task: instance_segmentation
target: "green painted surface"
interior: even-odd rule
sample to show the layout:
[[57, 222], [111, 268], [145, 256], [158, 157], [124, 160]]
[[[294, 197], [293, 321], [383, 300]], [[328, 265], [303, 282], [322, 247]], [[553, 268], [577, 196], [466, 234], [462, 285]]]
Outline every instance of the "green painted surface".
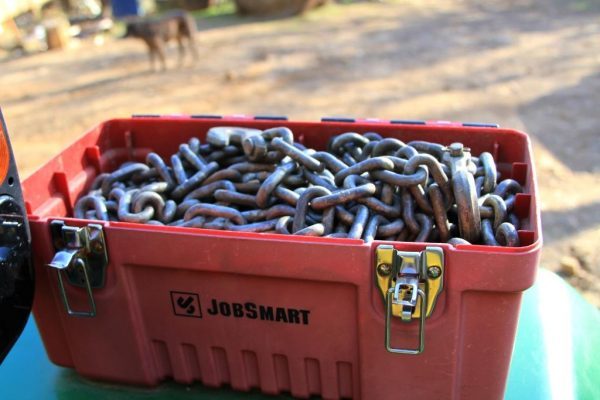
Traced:
[[[600, 399], [600, 314], [597, 309], [586, 302], [569, 286], [558, 277], [541, 269], [536, 285], [525, 293], [506, 394], [506, 399], [524, 399], [528, 400], [547, 399]], [[33, 320], [31, 320], [21, 338], [0, 368], [0, 398], [5, 399], [124, 399], [259, 399], [274, 399], [259, 393], [240, 393], [225, 389], [209, 389], [198, 385], [188, 386], [169, 383], [154, 389], [145, 389], [92, 382], [81, 378], [75, 372], [52, 365], [47, 358]], [[291, 397], [281, 396], [276, 399], [288, 399]]]
[[588, 400], [600, 399], [600, 311], [588, 303], [570, 286], [557, 276], [545, 270], [540, 270], [536, 284], [524, 294], [517, 336], [506, 393], [506, 399], [525, 399], [529, 400], [546, 399], [560, 400], [577, 399]]

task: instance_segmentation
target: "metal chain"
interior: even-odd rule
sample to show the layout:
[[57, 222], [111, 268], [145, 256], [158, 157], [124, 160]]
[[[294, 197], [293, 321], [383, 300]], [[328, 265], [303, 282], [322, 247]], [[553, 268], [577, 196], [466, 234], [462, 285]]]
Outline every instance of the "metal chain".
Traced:
[[263, 130], [235, 127], [217, 127], [209, 129], [205, 145], [195, 137], [180, 145], [178, 152], [170, 157], [169, 166], [158, 153], [150, 152], [143, 163], [127, 162], [113, 172], [98, 174], [89, 192], [78, 200], [74, 208], [74, 216], [78, 218], [250, 232], [261, 232], [357, 239], [369, 242], [375, 240], [441, 242], [456, 244], [482, 244], [496, 246], [519, 246], [519, 219], [514, 212], [515, 195], [524, 191], [519, 183], [511, 179], [500, 180], [495, 161], [490, 153], [485, 152], [474, 158], [460, 142], [448, 146], [422, 141], [404, 142], [372, 132], [361, 134], [350, 132], [335, 136], [330, 140], [327, 152], [308, 149], [295, 141], [292, 131], [284, 126]]

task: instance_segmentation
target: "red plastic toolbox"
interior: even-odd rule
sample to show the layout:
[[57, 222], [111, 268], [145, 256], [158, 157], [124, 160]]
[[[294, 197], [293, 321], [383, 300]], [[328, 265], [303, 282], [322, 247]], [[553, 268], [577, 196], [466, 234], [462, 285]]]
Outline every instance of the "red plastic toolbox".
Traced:
[[[50, 359], [57, 364], [76, 369], [81, 375], [95, 379], [153, 386], [169, 378], [186, 384], [197, 380], [208, 386], [228, 385], [243, 392], [255, 388], [267, 393], [288, 392], [297, 397], [384, 399], [417, 398], [489, 399], [502, 397], [511, 356], [522, 291], [533, 285], [541, 242], [540, 221], [530, 143], [525, 133], [492, 127], [433, 123], [415, 124], [381, 120], [302, 122], [276, 121], [268, 119], [146, 116], [108, 121], [98, 125], [25, 180], [23, 185], [32, 233], [37, 279], [34, 314]], [[177, 146], [194, 135], [201, 139], [212, 126], [245, 126], [263, 129], [283, 125], [291, 128], [299, 142], [316, 149], [324, 149], [330, 136], [342, 133], [373, 131], [405, 141], [418, 139], [448, 144], [459, 141], [471, 147], [474, 155], [486, 150], [495, 155], [501, 175], [518, 180], [526, 191], [515, 200], [515, 210], [522, 219], [519, 248], [375, 241], [367, 244], [357, 240], [305, 237], [103, 222], [85, 229], [95, 241], [104, 237], [105, 245], [94, 257], [108, 257], [102, 273], [91, 293], [47, 266], [55, 255], [57, 220], [68, 226], [87, 227], [91, 222], [70, 218], [76, 198], [88, 189], [97, 173], [113, 169], [126, 160], [141, 160], [152, 150], [164, 157], [177, 152]], [[442, 249], [444, 266], [443, 287], [431, 316], [425, 320], [425, 351], [419, 355], [391, 354], [384, 345], [386, 308], [374, 280], [379, 245], [391, 245], [397, 250], [419, 252], [432, 245]], [[406, 323], [392, 317], [391, 336], [393, 346], [414, 347], [418, 341], [419, 321]], [[72, 310], [89, 310], [93, 298], [96, 314], [86, 319], [66, 313], [61, 296], [61, 283]]]

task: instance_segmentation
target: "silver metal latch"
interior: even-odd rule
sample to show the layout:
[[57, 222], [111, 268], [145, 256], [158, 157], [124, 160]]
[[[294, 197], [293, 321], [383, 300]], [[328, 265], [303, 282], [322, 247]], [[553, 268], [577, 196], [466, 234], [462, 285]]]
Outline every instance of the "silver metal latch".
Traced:
[[[93, 289], [103, 288], [105, 281], [105, 277], [108, 258], [102, 225], [96, 224], [89, 224], [83, 227], [68, 226], [62, 221], [51, 221], [50, 225], [53, 242], [56, 252], [53, 259], [47, 266], [57, 269], [58, 283], [63, 303], [68, 314], [72, 316], [83, 317], [94, 317], [96, 313], [96, 307], [93, 295]], [[89, 311], [76, 311], [71, 308], [63, 279], [63, 270], [70, 285], [85, 288], [88, 295]]]
[[[435, 306], [437, 299], [443, 288], [444, 262], [443, 250], [438, 247], [427, 247], [423, 252], [404, 252], [396, 250], [392, 245], [380, 245], [376, 251], [375, 281], [384, 299], [386, 312], [385, 327], [385, 347], [389, 352], [401, 354], [420, 354], [424, 349], [424, 334], [425, 318], [430, 316]], [[415, 319], [419, 320], [418, 348], [394, 348], [391, 344], [391, 326], [393, 317], [398, 317], [405, 322], [409, 322]]]

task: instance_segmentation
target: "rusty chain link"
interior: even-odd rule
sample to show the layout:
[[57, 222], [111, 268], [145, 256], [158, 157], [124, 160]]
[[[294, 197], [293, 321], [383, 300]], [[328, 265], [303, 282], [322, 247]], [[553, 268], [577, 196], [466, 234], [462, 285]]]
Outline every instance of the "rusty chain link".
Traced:
[[113, 172], [99, 174], [93, 181], [90, 191], [78, 200], [74, 208], [74, 216], [78, 218], [250, 232], [260, 232], [356, 239], [368, 242], [375, 240], [447, 242], [453, 244], [481, 244], [497, 246], [519, 246], [519, 219], [514, 212], [515, 197], [524, 190], [519, 183], [511, 179], [500, 180], [494, 157], [486, 151], [474, 158], [469, 149], [457, 142], [448, 146], [422, 141], [403, 142], [393, 138], [383, 138], [373, 131], [363, 134], [351, 132], [332, 137], [326, 151], [316, 151], [294, 142], [293, 132], [285, 126], [262, 130], [237, 127], [216, 127], [209, 129], [205, 145], [196, 137], [179, 146], [179, 151], [170, 157], [170, 165], [156, 152], [146, 154], [145, 163], [127, 162]]

